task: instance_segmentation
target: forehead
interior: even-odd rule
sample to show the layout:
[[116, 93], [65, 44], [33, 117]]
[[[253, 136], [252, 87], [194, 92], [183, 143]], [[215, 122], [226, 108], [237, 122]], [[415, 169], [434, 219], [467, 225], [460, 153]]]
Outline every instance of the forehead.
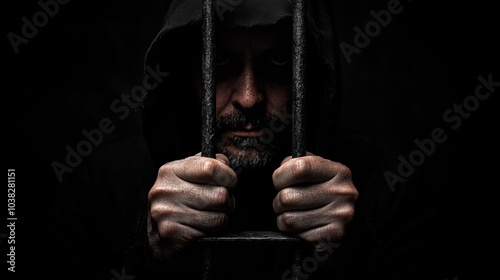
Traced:
[[217, 34], [216, 43], [217, 41], [217, 47], [237, 53], [243, 52], [245, 50], [249, 49], [255, 52], [259, 52], [273, 49], [286, 47], [291, 45], [291, 28], [287, 28], [283, 26], [270, 26], [266, 27], [260, 27], [241, 29], [220, 30]]

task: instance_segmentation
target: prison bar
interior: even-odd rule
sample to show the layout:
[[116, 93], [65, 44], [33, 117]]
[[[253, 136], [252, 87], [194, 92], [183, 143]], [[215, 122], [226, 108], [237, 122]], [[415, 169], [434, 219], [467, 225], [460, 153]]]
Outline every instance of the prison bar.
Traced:
[[305, 139], [305, 123], [304, 119], [305, 109], [305, 80], [304, 82], [305, 72], [306, 44], [305, 13], [305, 0], [294, 0], [293, 19], [293, 48], [292, 67], [293, 71], [292, 88], [292, 108], [293, 112], [292, 121], [292, 156], [293, 158], [305, 156], [306, 152]]
[[[215, 59], [215, 10], [216, 0], [203, 0], [202, 21], [202, 113], [202, 142], [201, 155], [205, 157], [215, 158], [215, 136], [216, 92], [214, 63]], [[292, 110], [293, 114], [292, 121], [292, 157], [298, 157], [305, 156], [306, 152], [305, 133], [305, 123], [304, 119], [305, 111], [305, 61], [306, 55], [305, 4], [305, 0], [294, 0], [293, 17], [293, 47], [292, 66], [293, 70], [292, 85]]]
[[216, 0], [203, 0], [202, 15], [202, 39], [203, 43], [202, 50], [202, 115], [202, 139], [201, 156], [206, 157], [215, 158], [215, 140], [216, 96], [214, 61], [215, 61], [215, 44], [214, 40], [215, 26], [214, 16], [215, 18], [214, 5], [216, 5]]
[[[215, 8], [217, 4], [217, 0], [202, 0], [202, 118], [202, 143], [201, 156], [215, 158], [215, 143], [216, 93], [214, 64], [215, 58]], [[293, 48], [292, 67], [293, 71], [292, 84], [292, 105], [293, 109], [292, 130], [292, 157], [300, 157], [306, 155], [305, 136], [305, 124], [304, 119], [305, 107], [305, 62], [306, 52], [305, 5], [305, 0], [293, 0]], [[303, 257], [298, 243], [303, 242], [299, 238], [290, 236], [277, 232], [244, 232], [235, 234], [227, 234], [223, 236], [211, 236], [200, 238], [198, 243], [204, 248], [203, 255], [203, 265], [202, 280], [217, 279], [213, 274], [213, 268], [217, 261], [213, 257], [213, 252], [219, 244], [224, 243], [238, 244], [240, 242], [252, 242], [261, 244], [270, 242], [274, 244], [297, 244], [294, 260], [295, 264], [299, 264]]]

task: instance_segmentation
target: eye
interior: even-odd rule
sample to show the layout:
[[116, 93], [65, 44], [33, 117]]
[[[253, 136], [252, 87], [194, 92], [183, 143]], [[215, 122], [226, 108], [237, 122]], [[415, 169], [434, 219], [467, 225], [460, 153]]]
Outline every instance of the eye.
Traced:
[[289, 63], [290, 59], [290, 57], [282, 54], [278, 54], [271, 57], [271, 63], [277, 66], [283, 66]]
[[215, 60], [215, 65], [218, 66], [222, 66], [227, 65], [230, 61], [229, 57], [227, 55], [223, 54], [217, 54]]

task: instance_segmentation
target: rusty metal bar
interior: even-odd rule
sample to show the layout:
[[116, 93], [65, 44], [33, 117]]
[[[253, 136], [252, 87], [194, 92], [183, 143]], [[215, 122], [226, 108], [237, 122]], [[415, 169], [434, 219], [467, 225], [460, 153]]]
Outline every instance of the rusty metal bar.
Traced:
[[214, 65], [215, 57], [215, 43], [214, 39], [215, 27], [215, 0], [203, 0], [202, 15], [202, 39], [203, 43], [202, 58], [202, 100], [201, 104], [202, 108], [202, 139], [201, 156], [206, 157], [215, 158], [215, 136], [216, 94]]
[[230, 242], [256, 242], [263, 243], [267, 242], [286, 243], [297, 243], [302, 242], [300, 238], [288, 235], [280, 232], [266, 231], [244, 231], [246, 232], [230, 233], [220, 236], [210, 236], [199, 239], [201, 243], [207, 243]]
[[[202, 9], [202, 30], [203, 42], [202, 67], [202, 156], [215, 158], [215, 119], [216, 91], [214, 66], [215, 54], [215, 43], [214, 39], [215, 27], [215, 10], [216, 0], [203, 0]], [[306, 54], [305, 17], [305, 0], [294, 0], [293, 21], [293, 62], [292, 95], [293, 116], [292, 123], [292, 157], [299, 157], [304, 156], [306, 152], [305, 141], [305, 124], [304, 120], [305, 106], [305, 100], [304, 96], [305, 90], [305, 58]], [[200, 238], [199, 242], [203, 245], [203, 272], [202, 279], [217, 279], [213, 274], [216, 263], [214, 256], [214, 250], [221, 244], [247, 242], [281, 244], [298, 244], [294, 257], [294, 262], [298, 265], [303, 257], [299, 245], [302, 239], [277, 232], [244, 232], [235, 234], [227, 234], [223, 236], [216, 236]]]
[[[305, 156], [306, 154], [305, 131], [305, 69], [306, 47], [306, 30], [305, 17], [306, 13], [305, 0], [293, 0], [293, 8], [292, 23], [293, 37], [292, 80], [292, 154], [293, 158]], [[302, 252], [297, 246], [294, 258], [295, 265], [299, 265], [303, 259]], [[301, 279], [297, 274], [295, 277], [296, 280]]]
[[292, 63], [293, 67], [292, 94], [293, 117], [292, 118], [292, 157], [298, 157], [305, 156], [306, 152], [305, 133], [305, 123], [304, 118], [305, 112], [305, 77], [306, 38], [305, 19], [305, 0], [294, 0], [293, 19], [293, 59]]
[[214, 279], [214, 275], [213, 270], [214, 270], [215, 260], [213, 254], [213, 250], [210, 244], [207, 244], [203, 249], [203, 254], [202, 258], [203, 263], [202, 274], [202, 280], [209, 280]]
[[[201, 103], [202, 111], [201, 113], [202, 123], [201, 131], [202, 135], [201, 156], [206, 157], [215, 158], [215, 133], [216, 103], [216, 91], [214, 65], [215, 57], [215, 10], [216, 0], [203, 0], [202, 3], [202, 99]], [[213, 279], [213, 272], [214, 260], [211, 246], [205, 246], [203, 254], [203, 272], [202, 279], [207, 280]]]

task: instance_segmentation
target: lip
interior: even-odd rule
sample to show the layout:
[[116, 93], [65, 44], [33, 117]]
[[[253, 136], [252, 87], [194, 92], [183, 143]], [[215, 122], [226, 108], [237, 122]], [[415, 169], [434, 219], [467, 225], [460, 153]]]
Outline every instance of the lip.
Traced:
[[262, 136], [264, 132], [261, 130], [240, 130], [236, 131], [230, 131], [230, 134], [237, 137], [258, 137]]

